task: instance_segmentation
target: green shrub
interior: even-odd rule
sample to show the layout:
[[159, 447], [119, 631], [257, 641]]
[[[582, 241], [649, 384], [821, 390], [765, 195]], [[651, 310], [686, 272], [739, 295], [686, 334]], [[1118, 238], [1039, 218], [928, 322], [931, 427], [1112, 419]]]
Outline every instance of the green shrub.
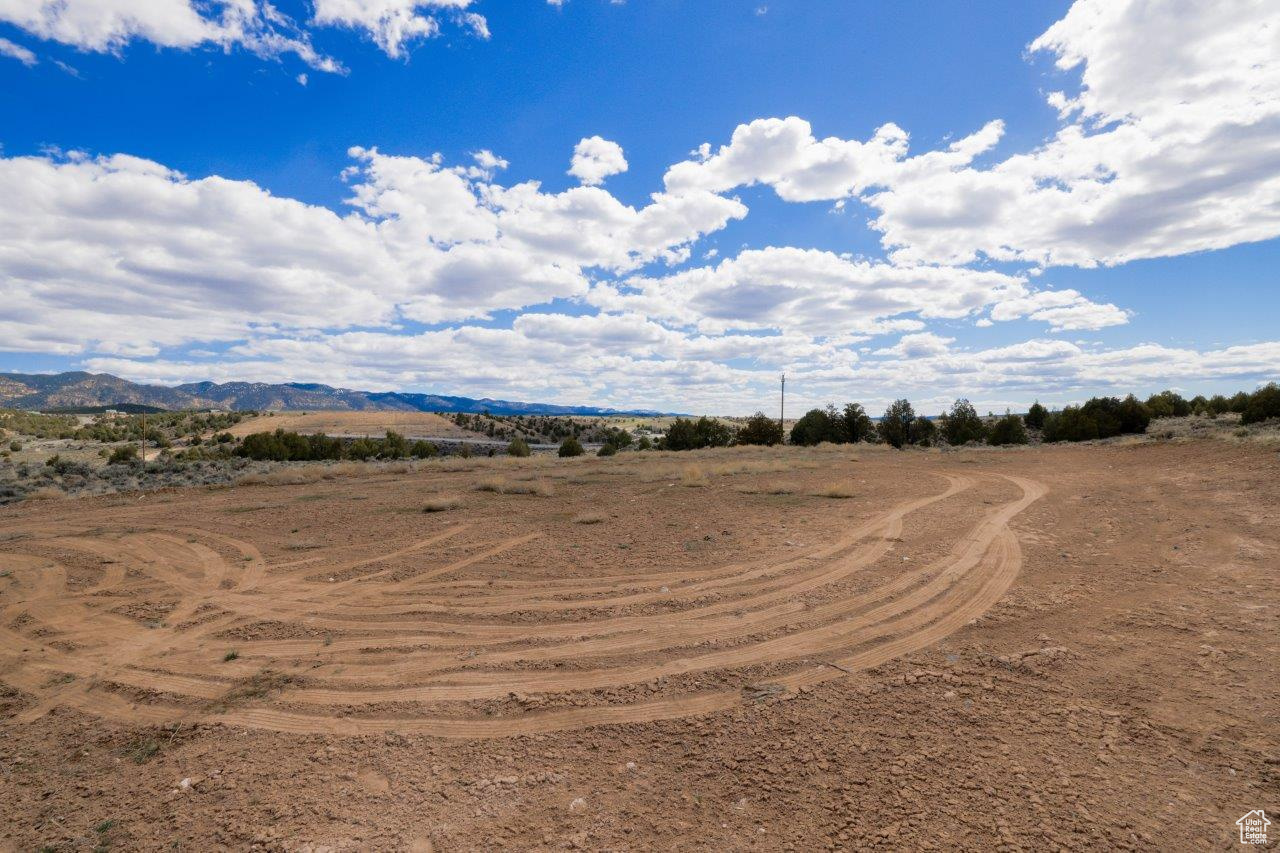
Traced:
[[878, 431], [882, 440], [899, 450], [912, 441], [912, 429], [917, 418], [911, 405], [906, 399], [899, 399], [890, 404], [886, 410], [878, 426]]
[[347, 456], [351, 459], [361, 461], [367, 460], [375, 455], [378, 451], [377, 445], [371, 440], [364, 438], [360, 438], [350, 443], [346, 448]]
[[934, 421], [926, 417], [919, 417], [912, 423], [911, 442], [919, 446], [933, 446], [937, 441], [939, 431]]
[[719, 421], [704, 416], [695, 421], [683, 418], [676, 418], [668, 429], [662, 443], [663, 450], [686, 450], [726, 446], [732, 442], [734, 433], [728, 426]]
[[1025, 426], [1035, 429], [1043, 429], [1048, 414], [1048, 410], [1036, 400], [1032, 405], [1024, 417]]
[[846, 440], [853, 443], [864, 441], [873, 441], [875, 433], [875, 424], [867, 414], [863, 406], [858, 403], [852, 402], [845, 405], [841, 414]]
[[531, 454], [531, 450], [527, 442], [519, 437], [515, 437], [509, 444], [506, 451], [508, 455], [515, 457], [529, 457]]
[[585, 451], [581, 443], [574, 436], [569, 436], [561, 442], [558, 452], [558, 457], [565, 458], [582, 456]]
[[132, 463], [138, 459], [138, 454], [136, 446], [132, 445], [124, 445], [114, 449], [108, 458], [108, 464], [111, 465]]
[[1099, 438], [1098, 425], [1094, 419], [1075, 406], [1066, 406], [1063, 410], [1049, 414], [1046, 419], [1043, 430], [1043, 437], [1046, 442], [1073, 441], [1084, 441]]
[[1280, 386], [1273, 382], [1253, 392], [1241, 416], [1241, 424], [1257, 423], [1272, 418], [1280, 418]]
[[601, 447], [597, 453], [597, 456], [602, 457], [607, 457], [615, 455], [617, 452], [617, 448], [611, 444], [606, 444]]
[[1182, 417], [1192, 414], [1193, 406], [1180, 395], [1170, 389], [1148, 397], [1145, 405], [1151, 418]]
[[950, 411], [941, 416], [941, 431], [949, 445], [958, 446], [974, 441], [982, 441], [986, 436], [986, 427], [973, 406], [968, 400], [962, 398], [955, 401]]
[[377, 453], [381, 458], [398, 459], [410, 456], [410, 447], [406, 437], [396, 432], [388, 430]]
[[418, 440], [412, 446], [411, 453], [415, 458], [422, 459], [433, 457], [439, 455], [439, 448], [434, 443], [423, 440]]
[[22, 442], [15, 440], [10, 442], [9, 449], [13, 452], [18, 452], [22, 450], [23, 446]]
[[996, 446], [1022, 444], [1028, 444], [1028, 437], [1024, 423], [1024, 419], [1007, 412], [1004, 416], [995, 422], [988, 433], [987, 440], [990, 445]]
[[761, 412], [755, 412], [738, 431], [735, 437], [735, 443], [741, 445], [760, 445], [771, 446], [781, 442], [783, 434], [782, 424]]
[[843, 420], [836, 412], [833, 405], [825, 409], [812, 409], [807, 412], [794, 424], [790, 434], [790, 442], [795, 445], [810, 446], [825, 442], [839, 443], [845, 440]]

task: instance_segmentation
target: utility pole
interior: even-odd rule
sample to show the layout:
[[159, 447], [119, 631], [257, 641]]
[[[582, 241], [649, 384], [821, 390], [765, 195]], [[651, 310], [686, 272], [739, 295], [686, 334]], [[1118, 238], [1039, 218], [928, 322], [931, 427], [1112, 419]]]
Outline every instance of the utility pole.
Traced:
[[784, 424], [785, 420], [785, 384], [786, 378], [784, 372], [781, 376], [780, 411], [779, 425], [780, 433], [780, 443], [785, 444], [786, 440], [785, 428]]

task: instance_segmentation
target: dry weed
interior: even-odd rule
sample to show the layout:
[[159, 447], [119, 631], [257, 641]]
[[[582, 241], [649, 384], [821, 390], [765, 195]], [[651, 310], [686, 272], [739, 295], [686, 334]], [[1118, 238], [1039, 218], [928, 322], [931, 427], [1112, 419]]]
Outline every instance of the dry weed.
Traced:
[[684, 466], [680, 475], [680, 481], [683, 486], [690, 487], [703, 487], [709, 484], [705, 471], [701, 465], [693, 464]]
[[27, 493], [26, 500], [60, 500], [68, 496], [63, 491], [55, 487], [49, 486], [45, 486]]
[[452, 495], [438, 495], [430, 498], [424, 504], [423, 511], [427, 513], [433, 513], [446, 511], [459, 508], [464, 504], [460, 497]]
[[836, 499], [844, 499], [853, 498], [855, 494], [851, 486], [843, 483], [834, 483], [813, 493], [815, 496]]
[[591, 512], [592, 513], [583, 513], [576, 516], [572, 519], [573, 523], [587, 525], [592, 525], [602, 523], [605, 519], [604, 514]]
[[505, 478], [496, 476], [491, 476], [483, 479], [476, 484], [475, 489], [479, 491], [485, 491], [500, 494], [504, 493], [508, 489], [508, 484]]

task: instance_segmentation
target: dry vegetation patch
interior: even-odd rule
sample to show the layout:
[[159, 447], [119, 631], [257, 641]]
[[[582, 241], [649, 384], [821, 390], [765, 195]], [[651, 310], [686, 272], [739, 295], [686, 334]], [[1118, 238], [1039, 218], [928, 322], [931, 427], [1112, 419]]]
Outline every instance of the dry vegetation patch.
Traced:
[[423, 507], [423, 512], [432, 513], [442, 512], [459, 508], [463, 505], [463, 501], [459, 496], [453, 495], [439, 495], [426, 500]]

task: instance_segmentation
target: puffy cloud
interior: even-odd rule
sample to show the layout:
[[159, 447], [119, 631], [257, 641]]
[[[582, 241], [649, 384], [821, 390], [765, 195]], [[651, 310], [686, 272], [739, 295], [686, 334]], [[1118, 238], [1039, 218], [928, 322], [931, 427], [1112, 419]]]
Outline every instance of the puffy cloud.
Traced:
[[216, 177], [191, 179], [160, 164], [126, 155], [0, 158], [0, 242], [1, 348], [65, 352], [163, 346], [198, 340], [233, 340], [270, 330], [387, 326], [405, 318], [430, 323], [460, 320], [586, 294], [589, 270], [620, 271], [656, 260], [682, 258], [690, 242], [746, 212], [739, 203], [704, 192], [678, 198], [659, 193], [643, 208], [627, 206], [599, 188], [578, 187], [559, 194], [543, 194], [535, 182], [506, 187], [491, 182], [491, 171], [505, 162], [488, 152], [479, 153], [476, 166], [446, 167], [439, 158], [392, 157], [360, 148], [352, 149], [350, 215], [274, 195], [253, 183]]
[[694, 152], [694, 159], [674, 164], [663, 177], [668, 191], [679, 192], [697, 188], [717, 193], [758, 183], [772, 186], [782, 198], [791, 201], [808, 201], [835, 198], [860, 192], [885, 178], [906, 151], [907, 135], [894, 124], [885, 125], [866, 143], [835, 138], [816, 140], [809, 122], [795, 116], [782, 119], [758, 119], [735, 129], [730, 142], [712, 153], [710, 144], [705, 143]]
[[38, 64], [38, 60], [35, 54], [31, 50], [8, 39], [4, 38], [0, 38], [0, 56], [4, 56], [15, 59], [28, 67]]
[[825, 251], [774, 247], [744, 251], [713, 266], [695, 268], [660, 277], [632, 277], [619, 286], [602, 284], [594, 288], [588, 299], [605, 310], [632, 310], [671, 322], [691, 323], [708, 333], [733, 329], [775, 329], [825, 337], [854, 338], [897, 330], [914, 330], [923, 327], [922, 319], [961, 319], [991, 306], [994, 320], [1009, 320], [1026, 317], [1048, 323], [1055, 328], [1092, 328], [1125, 322], [1125, 314], [1113, 305], [1094, 304], [1075, 291], [1031, 291], [1025, 278], [990, 270], [931, 266], [904, 266], [847, 258]]
[[1041, 147], [980, 166], [978, 158], [991, 156], [1005, 129], [998, 119], [944, 149], [908, 156], [908, 133], [889, 123], [864, 141], [817, 137], [801, 118], [760, 119], [739, 126], [718, 151], [704, 143], [690, 160], [672, 166], [665, 177], [669, 192], [694, 187], [719, 192], [755, 184], [768, 185], [788, 201], [842, 200], [855, 195], [878, 212], [873, 222], [892, 258], [903, 264], [966, 264], [984, 258], [1042, 265], [1092, 266], [1220, 248], [1280, 236], [1280, 30], [1280, 6], [1255, 0], [1228, 0], [1220, 5], [1164, 0], [1079, 0], [1064, 17], [1031, 44], [1032, 53], [1053, 55], [1060, 71], [1081, 69], [1078, 95], [1054, 92], [1047, 99], [1065, 120], [1059, 131]]
[[581, 139], [575, 146], [568, 174], [577, 178], [585, 185], [592, 186], [602, 183], [606, 177], [627, 171], [628, 167], [622, 147], [597, 135]]
[[1280, 235], [1280, 42], [1280, 6], [1243, 0], [1217, 4], [1082, 0], [1030, 46], [1055, 56], [1060, 70], [1082, 69], [1079, 95], [1052, 94], [1049, 101], [1070, 121], [1048, 143], [1030, 153], [1012, 156], [988, 168], [931, 168], [890, 183], [888, 189], [867, 199], [880, 213], [875, 223], [896, 258], [909, 262], [965, 263], [981, 256], [1046, 265], [1092, 266], [1213, 249]]
[[1092, 302], [1074, 289], [1029, 291], [1025, 296], [1003, 300], [994, 306], [991, 312], [991, 319], [1001, 321], [1012, 320], [1025, 317], [1035, 321], [1046, 322], [1053, 331], [1071, 330], [1096, 330], [1105, 327], [1126, 324], [1130, 313], [1112, 304]]
[[[264, 57], [292, 53], [314, 68], [329, 71], [343, 70], [338, 62], [315, 52], [305, 26], [282, 13], [268, 0], [146, 0], [0, 0], [0, 19], [40, 37], [95, 52], [118, 51], [133, 40], [147, 41], [161, 47], [187, 49], [209, 44], [228, 49], [236, 45]], [[440, 14], [448, 15], [483, 39], [490, 35], [484, 17], [466, 10], [474, 0], [316, 0], [311, 26], [342, 26], [364, 30], [389, 56], [399, 57], [411, 41], [436, 35], [440, 29]]]
[[875, 355], [892, 355], [904, 358], [914, 359], [945, 354], [949, 351], [949, 345], [955, 342], [955, 338], [945, 337], [929, 332], [922, 332], [902, 336], [895, 345], [875, 350]]

